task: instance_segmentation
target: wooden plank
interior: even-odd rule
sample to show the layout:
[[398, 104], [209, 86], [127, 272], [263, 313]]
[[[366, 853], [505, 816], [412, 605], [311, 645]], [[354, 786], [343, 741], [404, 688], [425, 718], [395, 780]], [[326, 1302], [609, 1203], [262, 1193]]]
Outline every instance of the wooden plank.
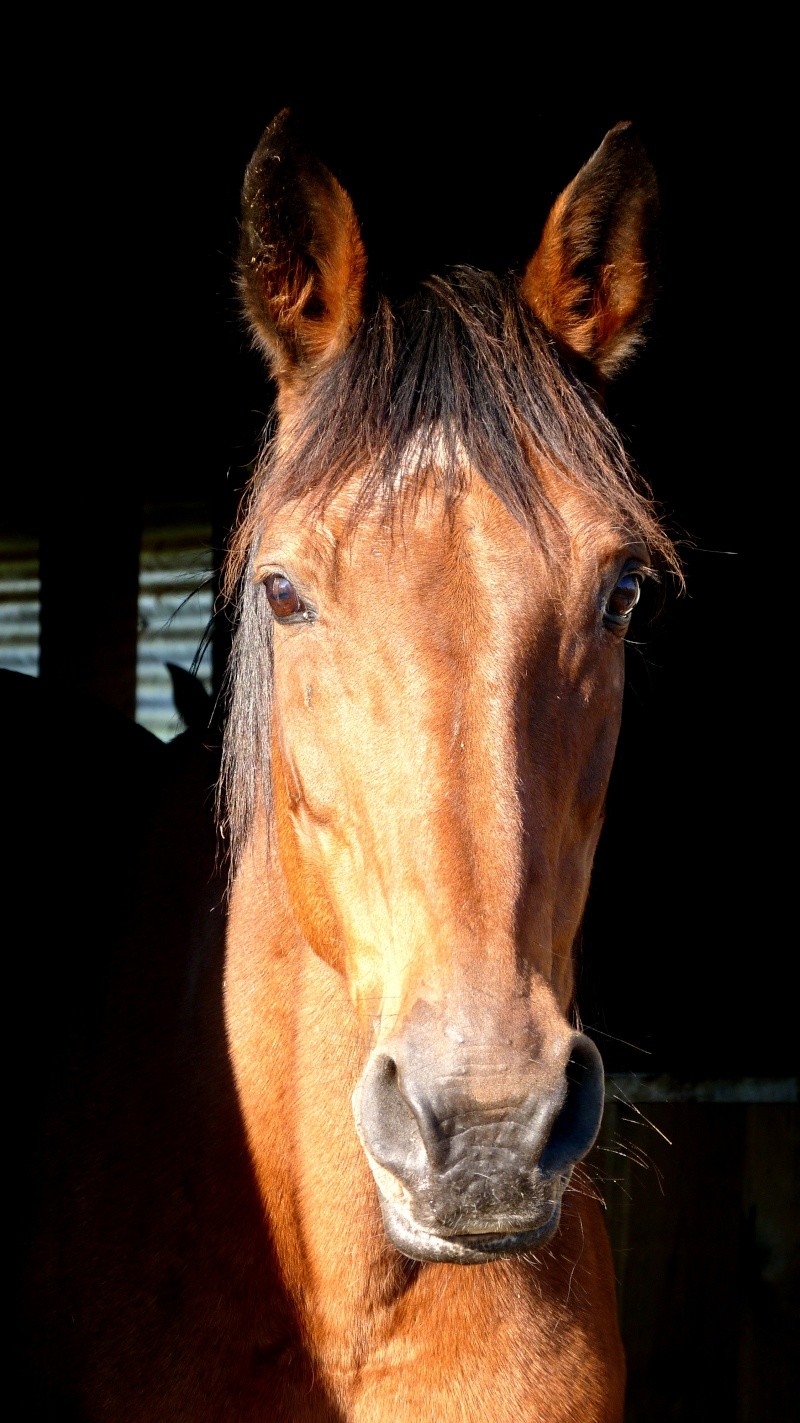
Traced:
[[41, 607], [39, 676], [71, 700], [89, 696], [133, 719], [136, 706], [136, 660], [138, 625], [138, 583], [141, 528], [141, 497], [137, 488], [115, 468], [113, 488], [98, 496], [91, 490], [50, 493], [43, 513], [40, 546]]
[[798, 1298], [800, 1135], [797, 1101], [747, 1100], [753, 1085], [745, 1083], [743, 1101], [731, 1099], [644, 1103], [608, 1100], [600, 1139], [586, 1166], [605, 1202], [617, 1276], [621, 1322], [629, 1369], [627, 1423], [712, 1423], [783, 1423], [794, 1414], [799, 1393], [800, 1302]]
[[800, 1210], [798, 1206], [798, 1183], [800, 1179], [800, 1119], [796, 1109], [782, 1104], [746, 1108], [740, 1284], [741, 1313], [739, 1343], [738, 1404], [735, 1423], [784, 1423], [796, 1414], [800, 1395], [800, 1282], [798, 1266], [800, 1255]]
[[739, 1331], [737, 1290], [741, 1187], [744, 1152], [744, 1108], [729, 1105], [656, 1103], [642, 1110], [611, 1104], [596, 1155], [612, 1164], [602, 1191], [607, 1203], [610, 1233], [617, 1271], [621, 1320], [629, 1371], [627, 1423], [674, 1423], [735, 1419]]

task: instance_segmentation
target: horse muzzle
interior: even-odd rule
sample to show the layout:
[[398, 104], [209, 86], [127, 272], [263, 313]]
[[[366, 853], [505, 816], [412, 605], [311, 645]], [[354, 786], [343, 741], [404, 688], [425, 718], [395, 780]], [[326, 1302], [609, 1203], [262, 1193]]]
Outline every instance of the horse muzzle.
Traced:
[[562, 1197], [576, 1163], [590, 1150], [599, 1129], [603, 1106], [603, 1071], [599, 1053], [588, 1038], [567, 1033], [566, 1052], [546, 1067], [541, 1060], [512, 1061], [498, 1053], [490, 1068], [483, 1052], [479, 1071], [463, 1053], [458, 1060], [439, 1060], [437, 1073], [419, 1070], [418, 1056], [402, 1041], [387, 1043], [372, 1053], [354, 1093], [353, 1106], [357, 1131], [376, 1181], [386, 1234], [399, 1251], [415, 1259], [473, 1263], [538, 1248], [553, 1235], [559, 1223]]

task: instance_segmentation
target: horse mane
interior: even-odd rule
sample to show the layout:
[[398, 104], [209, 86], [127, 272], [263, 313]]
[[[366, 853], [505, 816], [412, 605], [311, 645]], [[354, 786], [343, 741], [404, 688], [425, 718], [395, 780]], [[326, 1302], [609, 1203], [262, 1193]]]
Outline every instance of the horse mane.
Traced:
[[449, 508], [461, 496], [470, 467], [476, 470], [514, 515], [534, 528], [546, 551], [560, 518], [536, 476], [536, 468], [549, 467], [602, 502], [618, 527], [647, 548], [654, 568], [681, 577], [679, 557], [658, 513], [648, 486], [637, 472], [591, 384], [567, 360], [521, 296], [518, 279], [459, 266], [422, 284], [419, 290], [394, 307], [382, 294], [374, 299], [349, 345], [315, 376], [288, 429], [266, 434], [226, 563], [224, 593], [236, 606], [236, 628], [226, 685], [227, 712], [218, 803], [219, 823], [235, 864], [247, 838], [259, 800], [271, 819], [270, 747], [271, 622], [251, 573], [252, 559], [270, 510], [296, 498], [309, 498], [314, 514], [356, 473], [363, 481], [350, 516], [353, 526], [367, 507], [378, 501], [388, 519], [404, 511], [431, 479]]

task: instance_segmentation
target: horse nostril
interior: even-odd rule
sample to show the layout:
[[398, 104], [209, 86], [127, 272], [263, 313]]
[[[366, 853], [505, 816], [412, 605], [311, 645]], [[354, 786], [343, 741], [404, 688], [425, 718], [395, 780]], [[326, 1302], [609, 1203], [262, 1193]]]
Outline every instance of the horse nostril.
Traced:
[[418, 1161], [422, 1147], [422, 1141], [417, 1120], [400, 1087], [397, 1064], [392, 1057], [382, 1053], [372, 1061], [361, 1084], [359, 1107], [360, 1131], [366, 1146], [374, 1159], [402, 1179], [406, 1177], [410, 1167]]
[[549, 1136], [540, 1156], [539, 1167], [543, 1174], [552, 1175], [574, 1164], [586, 1154], [594, 1143], [601, 1122], [604, 1100], [604, 1072], [599, 1052], [592, 1042], [583, 1035], [575, 1035], [566, 1069], [567, 1091], [564, 1103], [552, 1124]]

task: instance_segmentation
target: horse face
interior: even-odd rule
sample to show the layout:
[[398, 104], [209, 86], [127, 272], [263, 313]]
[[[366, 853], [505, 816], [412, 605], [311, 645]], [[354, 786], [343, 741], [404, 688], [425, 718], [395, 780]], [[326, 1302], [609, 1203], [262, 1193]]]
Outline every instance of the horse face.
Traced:
[[[605, 423], [576, 372], [602, 388], [638, 346], [654, 288], [654, 235], [658, 204], [654, 172], [630, 125], [617, 125], [558, 198], [515, 292], [486, 299], [474, 273], [428, 287], [398, 327], [386, 304], [366, 304], [366, 255], [352, 202], [334, 176], [302, 147], [285, 112], [266, 130], [244, 177], [239, 279], [244, 311], [277, 382], [279, 421], [276, 468], [295, 498], [267, 519], [254, 564], [275, 620], [271, 769], [278, 848], [294, 914], [311, 948], [345, 978], [365, 1038], [364, 1065], [353, 1099], [356, 1127], [376, 1180], [389, 1237], [411, 1257], [471, 1262], [534, 1246], [553, 1232], [569, 1171], [593, 1142], [602, 1109], [602, 1071], [596, 1048], [568, 1025], [573, 985], [572, 946], [584, 904], [619, 723], [623, 675], [622, 635], [636, 595], [642, 553], [619, 532], [630, 526], [663, 550], [653, 517], [638, 505]], [[349, 522], [359, 480], [341, 485], [320, 518], [299, 490], [312, 489], [325, 450], [335, 474], [384, 451], [377, 484], [403, 480], [403, 443], [419, 439], [432, 456], [400, 518], [383, 520], [378, 508]], [[455, 483], [436, 469], [434, 433], [451, 463], [462, 440], [471, 460]], [[511, 513], [520, 484], [536, 491], [538, 528]]]
[[621, 545], [595, 509], [551, 481], [564, 524], [549, 554], [478, 476], [449, 512], [431, 484], [401, 520], [383, 520], [377, 507], [348, 529], [352, 484], [317, 518], [301, 502], [273, 517], [255, 563], [275, 624], [272, 770], [278, 847], [294, 913], [312, 949], [344, 976], [363, 1030], [368, 1058], [354, 1097], [355, 1123], [378, 1185], [388, 1234], [407, 1255], [468, 1261], [534, 1245], [554, 1230], [568, 1172], [594, 1141], [602, 1107], [602, 1071], [595, 1048], [566, 1021], [572, 995], [572, 945], [584, 905], [618, 729], [623, 681], [623, 643], [606, 610], [635, 552]]

